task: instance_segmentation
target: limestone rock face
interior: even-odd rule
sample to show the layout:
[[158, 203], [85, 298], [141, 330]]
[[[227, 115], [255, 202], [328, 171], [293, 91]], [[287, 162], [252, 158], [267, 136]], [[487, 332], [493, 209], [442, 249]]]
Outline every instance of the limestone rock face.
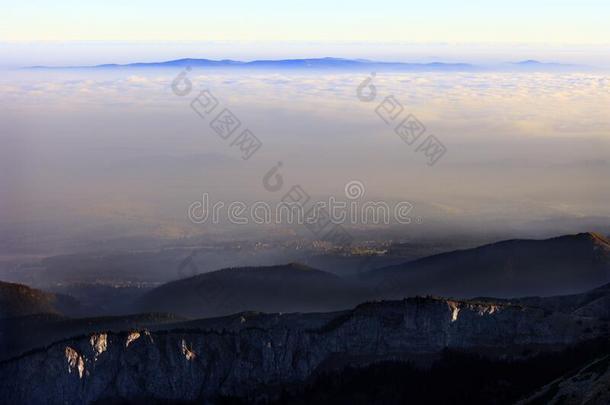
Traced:
[[547, 348], [551, 349], [604, 335], [608, 325], [596, 318], [508, 304], [496, 304], [428, 298], [413, 298], [399, 301], [365, 303], [352, 310], [323, 314], [260, 314], [244, 313], [229, 317], [176, 324], [170, 329], [127, 331], [119, 333], [105, 333], [71, 338], [0, 363], [0, 397], [6, 403], [83, 403], [107, 399], [132, 399], [202, 400], [211, 399], [219, 395], [258, 396], [273, 392], [273, 387], [281, 384], [301, 382], [322, 368], [354, 363], [364, 364], [379, 360], [439, 353], [443, 349], [483, 350], [495, 357], [517, 356], [525, 347]]

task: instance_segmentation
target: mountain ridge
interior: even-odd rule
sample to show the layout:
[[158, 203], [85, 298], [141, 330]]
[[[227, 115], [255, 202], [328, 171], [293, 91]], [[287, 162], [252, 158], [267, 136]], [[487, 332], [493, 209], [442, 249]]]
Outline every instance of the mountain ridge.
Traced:
[[0, 281], [0, 319], [6, 319], [30, 315], [45, 314], [52, 314], [57, 315], [78, 310], [79, 304], [77, 300], [67, 295], [50, 293], [21, 284]]
[[530, 71], [542, 69], [565, 70], [587, 68], [584, 66], [542, 62], [536, 61], [526, 61], [486, 66], [460, 62], [394, 62], [376, 61], [364, 59], [352, 59], [332, 57], [318, 57], [320, 58], [268, 59], [245, 61], [226, 59], [217, 60], [202, 58], [183, 58], [158, 62], [138, 62], [123, 64], [116, 64], [112, 63], [84, 66], [29, 66], [24, 69], [119, 69], [142, 68], [174, 68], [179, 67], [186, 68], [190, 67], [207, 68], [242, 69], [261, 69], [330, 70], [377, 71], [466, 71], [507, 70], [505, 69]]
[[269, 312], [288, 312], [292, 311], [305, 312], [345, 309], [354, 304], [349, 286], [342, 278], [334, 274], [296, 263], [290, 263], [285, 265], [227, 268], [197, 275], [164, 284], [147, 293], [137, 301], [136, 308], [141, 312], [170, 312], [192, 317], [204, 317], [225, 315], [246, 310]]
[[442, 256], [460, 252], [475, 250], [495, 246], [502, 246], [514, 243], [547, 241], [554, 240], [586, 240], [601, 243], [606, 246], [610, 247], [610, 241], [600, 233], [592, 232], [580, 232], [582, 233], [569, 234], [551, 237], [551, 238], [540, 239], [528, 238], [516, 238], [503, 240], [489, 243], [472, 248], [460, 249], [440, 253], [420, 258], [400, 264], [385, 267], [382, 269], [387, 269], [400, 266], [407, 264], [419, 262], [434, 257]]
[[547, 239], [514, 239], [492, 243], [469, 249], [463, 249], [434, 255], [399, 264], [368, 271], [358, 277], [368, 282], [377, 282], [379, 293], [389, 293], [391, 297], [400, 292], [408, 295], [427, 293], [447, 296], [470, 297], [479, 296], [510, 297], [534, 295], [547, 296], [573, 294], [588, 290], [610, 282], [610, 242], [602, 235], [592, 232], [558, 236]]

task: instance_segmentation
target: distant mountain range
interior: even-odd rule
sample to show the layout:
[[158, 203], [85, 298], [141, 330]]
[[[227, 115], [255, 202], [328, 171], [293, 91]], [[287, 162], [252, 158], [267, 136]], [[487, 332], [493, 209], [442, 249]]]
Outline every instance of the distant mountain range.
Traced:
[[324, 70], [375, 72], [406, 72], [447, 71], [459, 72], [495, 70], [524, 71], [540, 71], [557, 70], [564, 71], [584, 68], [583, 66], [553, 63], [547, 63], [531, 60], [514, 63], [507, 63], [487, 66], [464, 63], [450, 63], [438, 62], [422, 63], [388, 62], [374, 61], [362, 59], [348, 59], [328, 57], [322, 58], [241, 61], [225, 59], [219, 60], [187, 58], [160, 62], [143, 62], [124, 64], [105, 64], [90, 66], [65, 66], [61, 67], [39, 66], [28, 67], [28, 69], [96, 69], [101, 70], [167, 68], [187, 68], [234, 70], [234, 69], [249, 70], [304, 70]]
[[341, 277], [305, 266], [296, 264], [280, 266], [227, 269], [199, 275], [163, 285], [145, 294], [139, 302], [138, 311], [168, 312], [191, 317], [220, 316], [246, 310], [270, 312], [307, 312], [345, 309], [364, 301], [375, 299], [397, 299], [418, 295], [435, 295], [466, 298], [490, 296], [499, 297], [549, 296], [579, 293], [610, 282], [610, 244], [603, 236], [593, 233], [584, 233], [543, 240], [509, 240], [475, 248], [444, 253], [397, 265], [369, 271], [353, 277]]

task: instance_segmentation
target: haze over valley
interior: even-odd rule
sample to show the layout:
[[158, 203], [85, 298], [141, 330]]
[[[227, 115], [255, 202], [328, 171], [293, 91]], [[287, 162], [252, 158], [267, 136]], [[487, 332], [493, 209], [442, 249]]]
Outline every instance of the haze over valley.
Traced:
[[608, 3], [600, 0], [548, 2], [446, 1], [373, 3], [361, 1], [245, 2], [71, 1], [6, 3], [0, 16], [0, 404], [63, 404], [330, 404], [607, 405], [610, 400], [610, 36]]

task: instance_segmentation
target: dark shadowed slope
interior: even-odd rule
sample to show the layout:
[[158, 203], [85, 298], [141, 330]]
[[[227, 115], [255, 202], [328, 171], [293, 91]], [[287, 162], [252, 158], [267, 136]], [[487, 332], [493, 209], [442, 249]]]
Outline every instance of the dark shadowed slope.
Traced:
[[144, 295], [133, 310], [143, 312], [169, 312], [191, 317], [206, 317], [226, 315], [242, 311], [285, 312], [306, 312], [344, 309], [369, 299], [393, 299], [416, 295], [435, 295], [459, 297], [512, 297], [561, 295], [578, 293], [592, 289], [610, 281], [610, 246], [604, 238], [591, 232], [542, 240], [510, 240], [467, 250], [456, 251], [432, 256], [415, 261], [371, 271], [356, 278], [348, 279], [298, 264], [266, 267], [232, 268], [204, 274], [166, 284]]
[[77, 310], [78, 302], [69, 296], [54, 294], [45, 292], [20, 284], [0, 282], [0, 319], [17, 317], [38, 314], [58, 314]]
[[539, 307], [551, 312], [572, 313], [581, 316], [592, 316], [603, 319], [610, 320], [610, 283], [586, 292], [578, 294], [546, 297], [527, 297], [512, 299], [482, 298], [478, 299], [484, 301], [496, 302], [500, 301], [532, 307]]
[[509, 240], [466, 250], [456, 251], [432, 256], [411, 262], [367, 272], [360, 277], [362, 281], [375, 286], [376, 296], [391, 297], [400, 297], [418, 294], [434, 294], [446, 296], [471, 297], [478, 296], [511, 297], [539, 295], [546, 296], [578, 293], [597, 287], [610, 281], [610, 244], [603, 236], [592, 233], [582, 233], [543, 240]]
[[527, 398], [517, 403], [517, 405], [565, 404], [606, 405], [610, 403], [610, 353], [601, 353], [601, 356], [588, 363], [580, 369], [570, 372], [546, 385]]
[[91, 333], [137, 329], [143, 329], [180, 321], [184, 319], [170, 314], [144, 314], [110, 317], [80, 318], [71, 318], [55, 314], [39, 314], [6, 319], [0, 319], [0, 361], [20, 355], [34, 349], [46, 346], [50, 344], [67, 338]]
[[364, 296], [357, 293], [358, 289], [354, 288], [341, 278], [335, 275], [298, 264], [264, 267], [231, 268], [207, 273], [165, 284], [144, 295], [139, 301], [138, 310], [146, 312], [152, 311], [169, 312], [192, 317], [204, 317], [225, 315], [247, 310], [269, 312], [306, 312], [344, 309], [356, 304]]

